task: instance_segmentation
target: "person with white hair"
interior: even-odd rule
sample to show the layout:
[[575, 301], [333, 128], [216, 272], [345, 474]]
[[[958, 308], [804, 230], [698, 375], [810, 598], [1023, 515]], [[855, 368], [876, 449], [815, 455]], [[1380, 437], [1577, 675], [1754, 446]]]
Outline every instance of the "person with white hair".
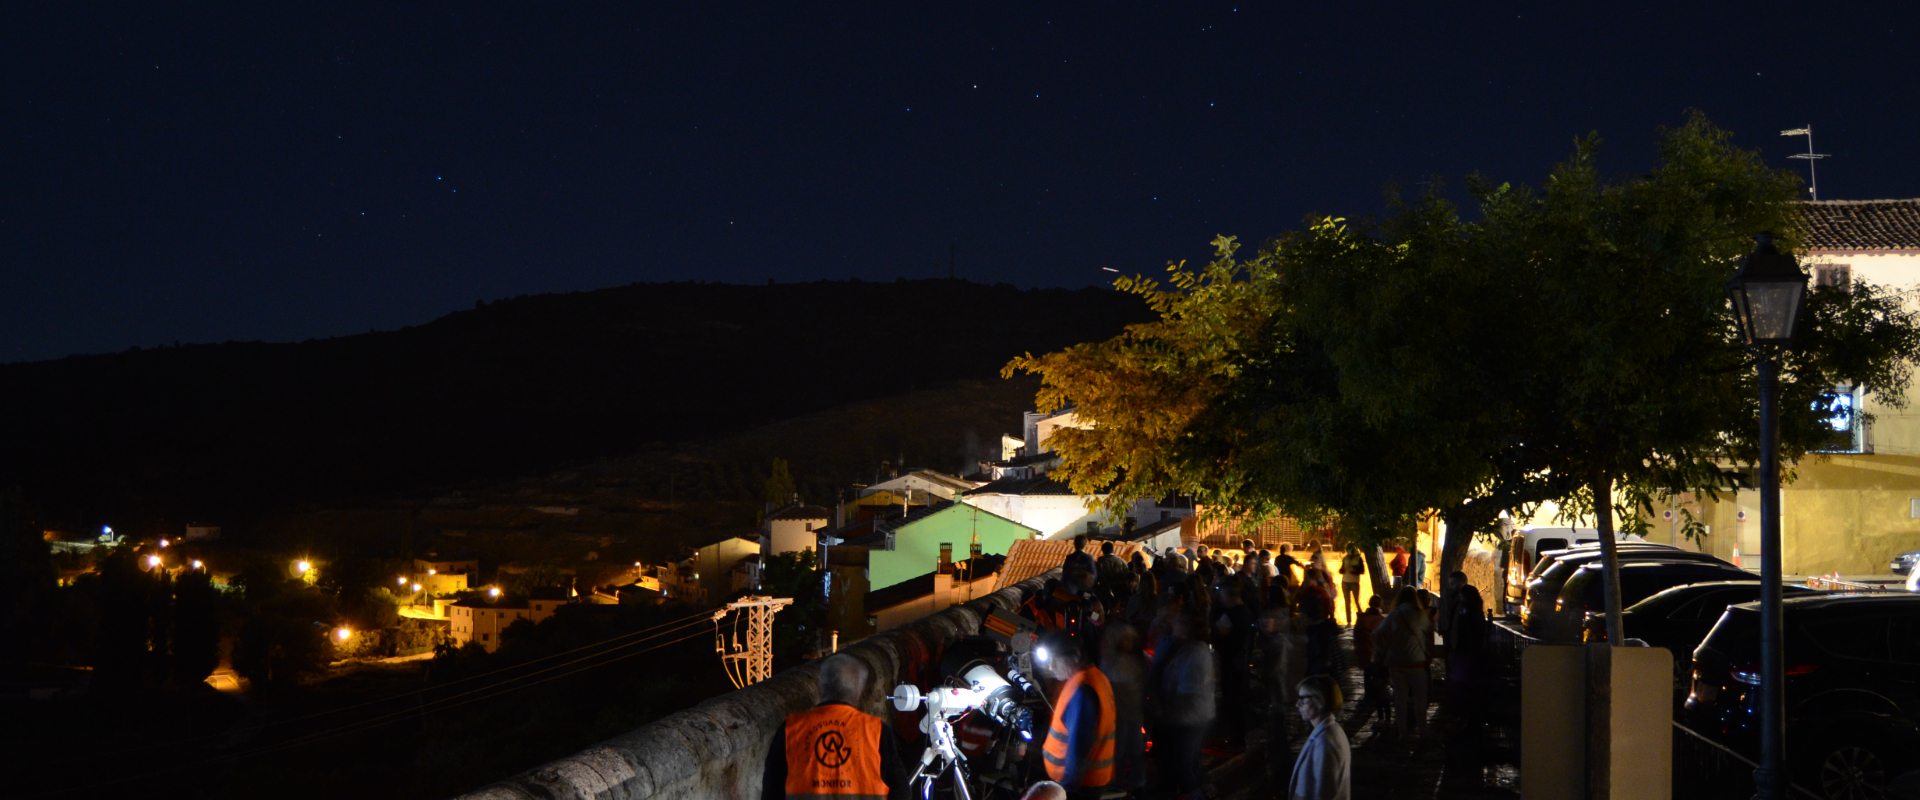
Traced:
[[1335, 716], [1342, 703], [1339, 685], [1327, 675], [1313, 675], [1300, 682], [1296, 690], [1295, 707], [1299, 714], [1312, 728], [1295, 761], [1287, 794], [1288, 800], [1351, 800], [1351, 757], [1349, 740]]
[[762, 800], [792, 800], [798, 798], [906, 798], [908, 775], [881, 720], [860, 710], [871, 672], [865, 663], [845, 652], [821, 660], [818, 670], [818, 704], [805, 711], [788, 715], [770, 744], [763, 772]]
[[1031, 785], [1022, 796], [1021, 800], [1068, 800], [1068, 794], [1065, 788], [1056, 782], [1049, 780], [1044, 780]]

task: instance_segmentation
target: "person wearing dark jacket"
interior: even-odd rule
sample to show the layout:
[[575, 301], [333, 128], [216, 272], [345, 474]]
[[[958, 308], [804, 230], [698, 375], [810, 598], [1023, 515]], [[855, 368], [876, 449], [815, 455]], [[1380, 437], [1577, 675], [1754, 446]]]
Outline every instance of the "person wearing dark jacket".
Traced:
[[1201, 791], [1207, 775], [1201, 766], [1201, 747], [1215, 717], [1216, 676], [1215, 657], [1207, 642], [1207, 621], [1203, 611], [1188, 605], [1173, 615], [1170, 641], [1156, 655], [1148, 680], [1153, 692], [1154, 742], [1150, 755], [1156, 766], [1156, 782], [1162, 784], [1162, 792], [1194, 796]]
[[818, 675], [819, 701], [812, 709], [790, 715], [772, 738], [763, 770], [762, 800], [797, 800], [886, 797], [896, 800], [907, 798], [908, 775], [890, 736], [879, 719], [859, 710], [858, 705], [864, 695], [869, 672], [865, 664], [849, 655], [838, 654], [821, 661]]
[[1473, 703], [1474, 681], [1477, 676], [1488, 633], [1488, 624], [1484, 614], [1482, 598], [1477, 588], [1463, 581], [1454, 592], [1450, 610], [1450, 630], [1446, 640], [1446, 691], [1450, 715], [1463, 720], [1471, 717], [1477, 704]]
[[1250, 703], [1252, 644], [1255, 616], [1244, 600], [1242, 584], [1233, 580], [1222, 587], [1223, 602], [1215, 611], [1213, 641], [1218, 645], [1215, 649], [1220, 661], [1218, 677], [1221, 689], [1217, 719], [1221, 719], [1228, 746], [1236, 751], [1245, 747], [1247, 713]]

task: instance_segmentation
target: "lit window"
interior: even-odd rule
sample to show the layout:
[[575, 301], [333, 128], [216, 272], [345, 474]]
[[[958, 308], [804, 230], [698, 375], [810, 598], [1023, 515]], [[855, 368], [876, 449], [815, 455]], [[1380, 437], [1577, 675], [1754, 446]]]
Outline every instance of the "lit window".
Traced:
[[1831, 433], [1831, 437], [1827, 442], [1813, 448], [1813, 452], [1835, 454], [1859, 454], [1867, 452], [1867, 444], [1860, 411], [1860, 387], [1842, 385], [1822, 396], [1813, 407]]

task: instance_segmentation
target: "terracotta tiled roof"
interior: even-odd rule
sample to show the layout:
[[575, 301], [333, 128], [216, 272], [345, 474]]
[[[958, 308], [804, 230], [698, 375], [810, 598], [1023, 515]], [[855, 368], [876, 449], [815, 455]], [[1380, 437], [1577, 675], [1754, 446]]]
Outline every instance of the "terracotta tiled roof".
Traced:
[[1869, 250], [1920, 249], [1920, 199], [1897, 200], [1817, 201], [1802, 203], [1802, 244], [1810, 250]]
[[[1011, 543], [1004, 565], [1000, 571], [996, 589], [1003, 588], [1060, 568], [1069, 554], [1073, 552], [1073, 540], [1017, 540]], [[1124, 560], [1130, 559], [1133, 553], [1140, 549], [1140, 545], [1130, 542], [1114, 542], [1115, 554]], [[1094, 556], [1098, 557], [1099, 546], [1090, 547]]]

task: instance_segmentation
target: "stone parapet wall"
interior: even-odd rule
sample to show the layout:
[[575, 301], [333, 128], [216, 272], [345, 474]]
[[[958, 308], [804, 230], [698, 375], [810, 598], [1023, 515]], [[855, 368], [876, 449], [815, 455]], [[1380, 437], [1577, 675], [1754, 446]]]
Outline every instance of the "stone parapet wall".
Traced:
[[[618, 800], [758, 797], [766, 748], [787, 715], [810, 707], [817, 701], [816, 662], [787, 670], [762, 683], [713, 698], [582, 751], [462, 796], [459, 800]], [[899, 682], [928, 686], [946, 644], [978, 631], [983, 618], [994, 608], [1017, 609], [1027, 596], [1039, 590], [1052, 572], [863, 640], [840, 651], [866, 662], [873, 676], [864, 708], [885, 719], [884, 698]]]

